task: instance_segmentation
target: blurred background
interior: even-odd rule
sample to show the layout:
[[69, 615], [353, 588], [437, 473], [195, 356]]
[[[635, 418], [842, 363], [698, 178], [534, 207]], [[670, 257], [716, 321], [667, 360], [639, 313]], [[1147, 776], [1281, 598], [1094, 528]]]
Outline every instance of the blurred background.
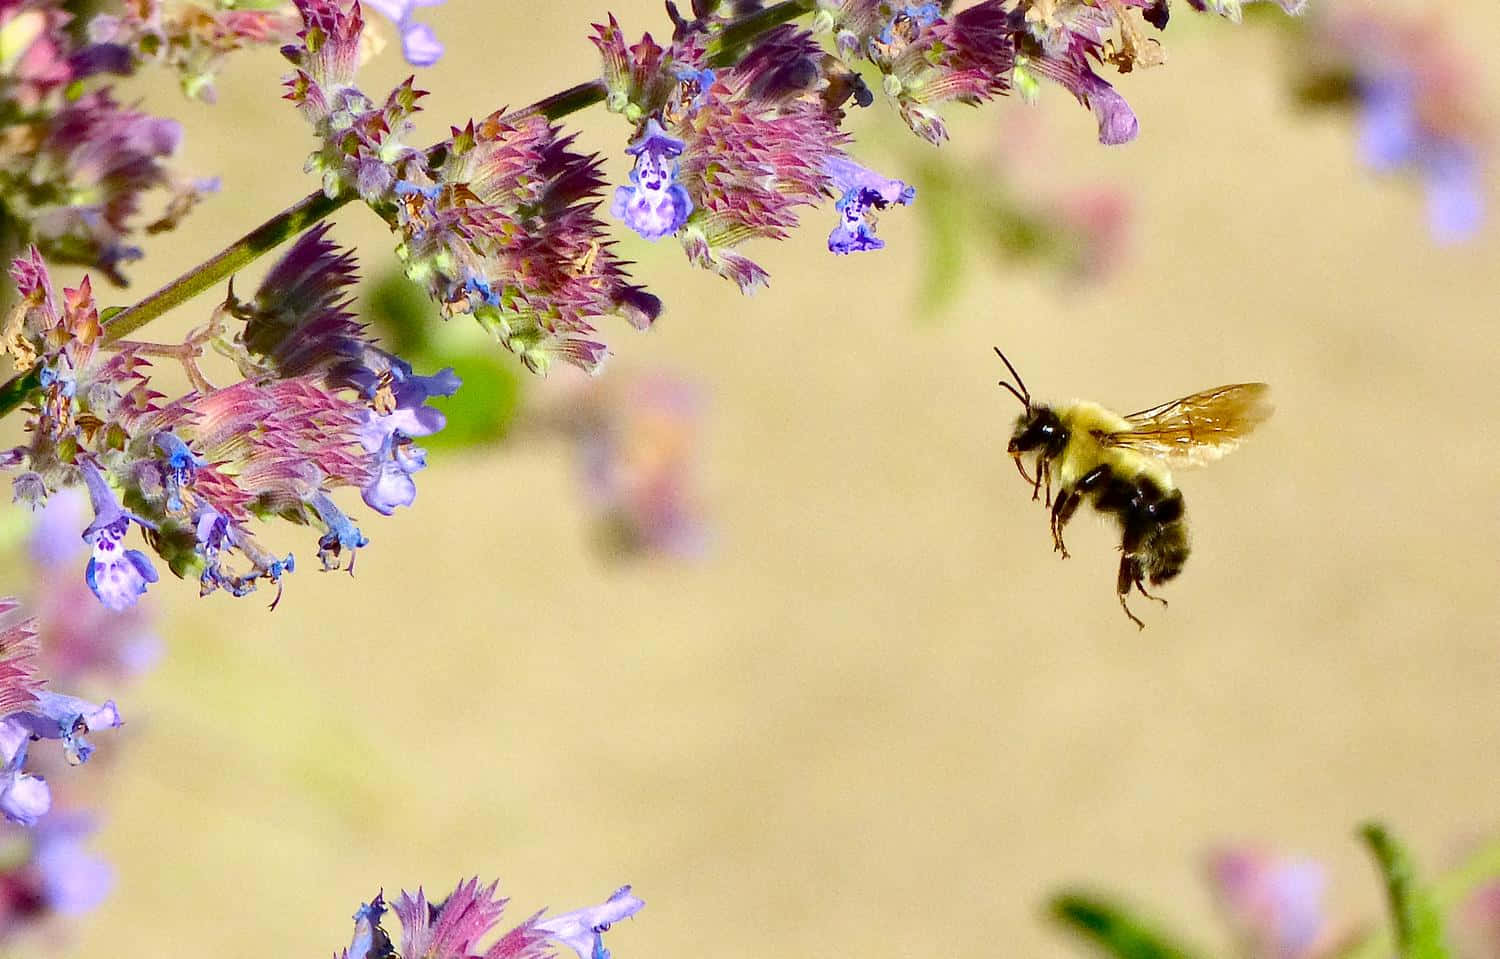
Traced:
[[[874, 168], [936, 188], [881, 221], [884, 252], [834, 259], [823, 249], [833, 210], [815, 211], [792, 241], [747, 249], [773, 276], [753, 299], [686, 263], [678, 247], [619, 232], [621, 247], [668, 308], [654, 330], [603, 329], [614, 355], [597, 390], [670, 375], [692, 382], [700, 536], [682, 555], [610, 561], [567, 430], [518, 427], [494, 444], [433, 447], [415, 507], [363, 528], [373, 539], [353, 578], [298, 570], [277, 610], [170, 581], [153, 589], [166, 642], [160, 665], [120, 698], [130, 760], [73, 771], [111, 789], [98, 845], [117, 866], [116, 890], [68, 949], [74, 954], [325, 956], [348, 942], [350, 912], [382, 887], [445, 892], [461, 876], [499, 877], [518, 917], [600, 901], [628, 880], [649, 906], [609, 940], [617, 956], [1076, 955], [1039, 912], [1048, 891], [1078, 881], [1121, 890], [1208, 945], [1222, 944], [1200, 858], [1217, 841], [1257, 840], [1328, 861], [1335, 912], [1376, 916], [1381, 893], [1351, 830], [1364, 817], [1385, 816], [1435, 872], [1500, 820], [1494, 760], [1500, 748], [1495, 394], [1498, 232], [1455, 247], [1431, 241], [1417, 187], [1361, 169], [1349, 118], [1296, 107], [1288, 42], [1268, 19], [1236, 25], [1180, 10], [1165, 35], [1169, 65], [1119, 79], [1142, 124], [1134, 145], [1100, 148], [1091, 115], [1053, 86], [1034, 109], [1016, 100], [948, 112], [954, 142], [934, 152], [878, 105], [852, 118], [858, 154]], [[1089, 398], [1126, 412], [1224, 382], [1271, 382], [1278, 413], [1233, 458], [1181, 475], [1196, 551], [1164, 608], [1138, 600], [1144, 633], [1124, 619], [1112, 594], [1118, 534], [1091, 518], [1073, 524], [1065, 563], [1004, 451], [1016, 404], [1001, 388], [992, 345], [1004, 347], [1039, 399]], [[312, 137], [279, 96], [280, 59], [248, 52], [230, 61], [214, 108], [180, 99], [167, 79], [130, 89], [189, 127], [184, 168], [222, 174], [224, 187], [179, 232], [152, 239], [134, 286], [149, 291], [315, 186], [300, 170]], [[450, 124], [536, 99], [597, 70], [587, 31], [604, 6], [451, 0], [425, 14], [449, 51], [418, 83], [430, 92], [418, 142], [442, 138]], [[1123, 196], [1128, 223], [1107, 274], [1010, 255], [995, 232], [932, 233], [926, 195], [957, 212], [1002, 176], [1042, 196], [1094, 189]], [[344, 209], [331, 236], [357, 248], [369, 284], [395, 269], [389, 233], [365, 208]], [[1500, 7], [1471, 0], [1421, 5], [1475, 46], [1500, 31]], [[597, 109], [575, 118], [582, 140], [625, 182], [624, 121]], [[667, 30], [656, 0], [615, 0], [625, 34]], [[407, 71], [393, 42], [360, 76], [367, 91], [385, 90]], [[576, 384], [524, 384], [537, 410], [566, 403]], [[484, 349], [477, 325], [444, 328], [445, 350]], [[162, 322], [161, 339], [206, 317], [208, 297]], [[1489, 57], [1478, 80], [1494, 103], [1500, 62]], [[284, 528], [282, 547], [306, 550], [306, 533]], [[502, 375], [494, 402], [516, 402]]]

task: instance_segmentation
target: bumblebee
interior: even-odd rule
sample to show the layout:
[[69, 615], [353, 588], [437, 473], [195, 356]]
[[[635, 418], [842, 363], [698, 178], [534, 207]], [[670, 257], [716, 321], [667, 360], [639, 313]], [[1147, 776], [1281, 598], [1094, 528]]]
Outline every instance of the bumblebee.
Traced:
[[[1037, 500], [1045, 486], [1054, 550], [1069, 558], [1062, 532], [1086, 496], [1098, 512], [1116, 518], [1123, 536], [1116, 592], [1125, 615], [1141, 629], [1145, 624], [1131, 611], [1127, 601], [1132, 589], [1166, 606], [1166, 601], [1146, 590], [1175, 578], [1183, 568], [1190, 552], [1183, 497], [1169, 471], [1170, 466], [1202, 465], [1223, 457], [1270, 415], [1269, 387], [1261, 382], [1216, 387], [1123, 417], [1087, 400], [1052, 407], [1035, 403], [1013, 365], [997, 347], [995, 351], [1016, 382], [999, 381], [1023, 405], [1007, 449]], [[1035, 452], [1035, 474], [1028, 473], [1022, 457]]]

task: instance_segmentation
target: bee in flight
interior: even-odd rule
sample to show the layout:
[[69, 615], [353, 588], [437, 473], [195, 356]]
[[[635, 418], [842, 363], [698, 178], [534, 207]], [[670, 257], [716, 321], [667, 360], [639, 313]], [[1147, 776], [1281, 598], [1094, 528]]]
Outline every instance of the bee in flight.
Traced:
[[[1147, 592], [1146, 585], [1157, 586], [1179, 575], [1190, 552], [1182, 496], [1172, 480], [1169, 466], [1200, 465], [1222, 458], [1271, 413], [1266, 383], [1236, 384], [1214, 388], [1123, 417], [1089, 401], [1075, 401], [1054, 407], [1034, 403], [1015, 368], [997, 346], [996, 352], [1016, 382], [1000, 381], [1023, 405], [1007, 448], [1036, 500], [1045, 484], [1054, 548], [1068, 558], [1062, 531], [1087, 495], [1097, 511], [1117, 518], [1122, 530], [1122, 554], [1117, 581], [1118, 597], [1127, 617], [1142, 629], [1145, 624], [1131, 612], [1127, 600], [1132, 589], [1165, 605], [1166, 601]], [[1035, 475], [1029, 474], [1021, 458], [1035, 452]]]

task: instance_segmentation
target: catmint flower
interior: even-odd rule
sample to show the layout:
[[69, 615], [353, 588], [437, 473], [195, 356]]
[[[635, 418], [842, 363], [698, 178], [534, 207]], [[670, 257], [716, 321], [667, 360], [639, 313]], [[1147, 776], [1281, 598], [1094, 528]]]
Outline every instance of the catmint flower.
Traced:
[[327, 494], [317, 490], [308, 499], [308, 505], [324, 523], [328, 531], [319, 540], [318, 555], [324, 570], [340, 569], [342, 555], [346, 550], [349, 554], [348, 568], [352, 574], [356, 550], [368, 545], [369, 541], [347, 516], [341, 511]]
[[97, 828], [90, 817], [81, 814], [63, 815], [53, 813], [40, 820], [32, 834], [31, 865], [40, 898], [52, 913], [75, 918], [97, 908], [107, 896], [114, 883], [114, 873], [109, 864], [85, 848], [84, 842]]
[[296, 20], [266, 3], [266, 9], [246, 9], [246, 4], [174, 4], [169, 7], [158, 0], [141, 0], [137, 2], [111, 5], [111, 12], [95, 14], [88, 22], [88, 34], [97, 49], [107, 50], [116, 58], [123, 56], [127, 65], [120, 72], [148, 63], [159, 63], [178, 72], [184, 94], [210, 104], [216, 100], [215, 80], [225, 58], [234, 51], [253, 46], [285, 43], [295, 36]]
[[166, 493], [166, 506], [168, 510], [179, 511], [184, 508], [181, 495], [183, 488], [191, 485], [201, 461], [182, 440], [169, 431], [162, 431], [155, 436], [155, 445], [164, 454], [161, 463], [163, 482]]
[[[823, 167], [847, 138], [838, 129], [840, 115], [825, 104], [816, 83], [798, 85], [789, 80], [819, 76], [824, 54], [811, 36], [786, 25], [768, 33], [752, 53], [730, 70], [721, 70], [699, 106], [683, 113], [668, 132], [684, 142], [678, 179], [697, 208], [677, 235], [691, 261], [731, 279], [746, 293], [769, 281], [765, 270], [734, 248], [751, 238], [783, 239], [798, 223], [797, 207], [819, 203], [831, 186]], [[807, 70], [788, 66], [801, 63]]]
[[80, 765], [90, 758], [94, 747], [83, 737], [92, 730], [115, 728], [123, 723], [114, 701], [97, 705], [79, 698], [41, 690], [36, 695], [36, 702], [24, 708], [0, 717], [0, 727], [4, 728], [3, 738], [10, 739], [21, 733], [33, 740], [42, 739], [60, 740], [69, 765]]
[[697, 477], [703, 397], [694, 384], [660, 375], [641, 379], [622, 389], [589, 389], [587, 398], [569, 418], [577, 422], [577, 445], [585, 497], [600, 520], [612, 558], [654, 555], [678, 558], [698, 558], [706, 551], [709, 535], [697, 495]]
[[134, 605], [138, 597], [146, 592], [148, 584], [157, 582], [158, 575], [146, 555], [138, 550], [124, 548], [122, 544], [132, 522], [147, 528], [156, 528], [153, 524], [123, 509], [103, 475], [90, 463], [81, 466], [96, 518], [83, 532], [83, 539], [92, 547], [93, 553], [86, 568], [86, 582], [105, 607], [118, 611]]
[[1308, 860], [1283, 858], [1255, 849], [1231, 848], [1213, 854], [1208, 862], [1209, 880], [1249, 959], [1311, 959], [1321, 951], [1326, 923], [1322, 900], [1327, 877], [1321, 864]]
[[684, 188], [676, 182], [679, 158], [684, 148], [684, 141], [667, 135], [657, 120], [652, 117], [641, 136], [628, 147], [626, 153], [635, 157], [635, 164], [630, 176], [631, 186], [617, 187], [610, 212], [644, 238], [653, 241], [674, 233], [681, 227], [693, 210], [693, 204]]
[[594, 212], [601, 184], [597, 160], [572, 151], [571, 140], [540, 115], [509, 118], [500, 113], [455, 129], [452, 139], [424, 152], [403, 145], [421, 94], [407, 81], [378, 105], [352, 84], [362, 20], [331, 0], [295, 0], [304, 21], [301, 45], [282, 50], [298, 68], [286, 81], [287, 95], [313, 124], [323, 144], [310, 162], [331, 195], [351, 187], [393, 224], [407, 274], [450, 314], [470, 313], [533, 370], [543, 372], [559, 359], [593, 371], [602, 362], [606, 348], [591, 337], [599, 317], [618, 315], [640, 329], [649, 326], [660, 311], [660, 301], [629, 282]]
[[1367, 165], [1378, 172], [1410, 170], [1421, 175], [1426, 189], [1428, 216], [1432, 235], [1441, 242], [1458, 242], [1475, 235], [1484, 219], [1483, 135], [1474, 103], [1474, 71], [1431, 26], [1420, 22], [1403, 23], [1393, 18], [1351, 16], [1330, 26], [1330, 40], [1348, 53], [1355, 79], [1361, 154]]
[[445, 49], [428, 25], [418, 23], [413, 19], [416, 9], [440, 5], [445, 0], [363, 0], [365, 5], [375, 10], [396, 24], [402, 38], [403, 55], [409, 64], [420, 67], [432, 66], [440, 59]]
[[180, 190], [182, 178], [166, 165], [181, 141], [181, 128], [175, 121], [158, 118], [119, 105], [107, 89], [98, 89], [66, 102], [28, 134], [38, 141], [34, 151], [7, 151], [0, 159], [0, 174], [9, 173], [28, 188], [5, 192], [3, 198], [11, 213], [29, 224], [39, 246], [54, 260], [97, 267], [117, 283], [125, 282], [119, 266], [141, 256], [138, 248], [129, 243], [144, 196], [154, 189]]
[[5, 758], [4, 766], [0, 766], [0, 814], [8, 821], [23, 826], [34, 826], [51, 808], [51, 791], [45, 780], [25, 772], [23, 766], [28, 756], [28, 740], [22, 731], [18, 737], [14, 732], [8, 734], [5, 725], [0, 722], [0, 752]]
[[825, 171], [836, 188], [843, 191], [835, 206], [840, 220], [828, 237], [829, 251], [839, 254], [882, 249], [885, 243], [874, 234], [874, 213], [894, 204], [908, 205], [915, 200], [915, 188], [899, 180], [884, 178], [844, 157], [836, 156], [825, 161]]
[[84, 676], [122, 677], [136, 674], [153, 664], [163, 647], [140, 603], [125, 611], [110, 610], [92, 598], [86, 585], [66, 571], [89, 548], [79, 539], [78, 530], [87, 520], [89, 501], [83, 492], [75, 487], [59, 490], [48, 497], [45, 507], [36, 516], [29, 543], [29, 553], [38, 573], [31, 604], [37, 615], [40, 647], [46, 651], [46, 671], [53, 684], [73, 686]]
[[[404, 892], [393, 902], [393, 910], [402, 924], [400, 953], [381, 924], [386, 911], [383, 896], [377, 896], [354, 913], [355, 929], [350, 946], [341, 953], [342, 959], [377, 959], [396, 955], [419, 956], [423, 959], [543, 959], [550, 955], [548, 940], [558, 941], [577, 951], [582, 959], [608, 959], [610, 953], [603, 945], [603, 934], [614, 923], [637, 913], [645, 903], [630, 894], [630, 886], [622, 887], [605, 903], [546, 919], [536, 914], [496, 938], [491, 939], [504, 912], [507, 900], [497, 896], [498, 882], [482, 886], [476, 878], [461, 882], [443, 901], [430, 902], [421, 888], [414, 893]], [[491, 944], [480, 954], [476, 944], [490, 938]]]
[[411, 505], [417, 495], [412, 474], [426, 467], [426, 452], [412, 444], [412, 439], [441, 431], [446, 422], [443, 413], [425, 405], [428, 398], [434, 396], [452, 396], [462, 384], [450, 367], [433, 376], [417, 376], [410, 365], [390, 354], [372, 350], [370, 356], [382, 366], [368, 392], [371, 408], [360, 431], [361, 442], [366, 450], [376, 456], [378, 473], [362, 490], [366, 505], [388, 516], [398, 507]]
[[574, 950], [581, 959], [609, 959], [610, 953], [603, 945], [603, 933], [609, 930], [612, 924], [635, 915], [644, 905], [643, 901], [631, 893], [631, 886], [625, 885], [616, 890], [605, 903], [542, 920], [537, 923], [537, 929]]

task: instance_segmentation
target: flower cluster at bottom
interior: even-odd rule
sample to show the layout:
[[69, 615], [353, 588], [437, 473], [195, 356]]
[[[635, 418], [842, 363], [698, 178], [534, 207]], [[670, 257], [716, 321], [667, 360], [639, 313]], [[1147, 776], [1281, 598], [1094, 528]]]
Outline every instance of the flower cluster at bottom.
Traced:
[[498, 882], [483, 887], [476, 878], [461, 882], [443, 901], [430, 904], [421, 888], [414, 894], [404, 891], [391, 907], [401, 921], [401, 947], [398, 951], [382, 924], [388, 910], [382, 893], [360, 906], [353, 916], [355, 927], [350, 946], [341, 952], [341, 959], [382, 959], [398, 956], [434, 959], [542, 959], [551, 955], [550, 943], [560, 943], [574, 950], [581, 959], [609, 959], [611, 952], [603, 945], [603, 937], [613, 924], [636, 914], [644, 905], [627, 884], [614, 892], [605, 902], [548, 918], [539, 912], [497, 937], [481, 952], [478, 944], [494, 935], [508, 900], [496, 897]]
[[[88, 490], [95, 517], [80, 533], [93, 552], [84, 572], [89, 587], [109, 609], [127, 609], [159, 576], [147, 553], [127, 545], [134, 527], [177, 576], [198, 578], [203, 594], [221, 589], [242, 597], [266, 581], [279, 587], [296, 562], [260, 544], [252, 520], [279, 517], [322, 530], [316, 548], [323, 569], [353, 568], [355, 552], [369, 541], [331, 495], [341, 487], [356, 487], [370, 508], [387, 515], [415, 500], [414, 474], [426, 466], [425, 452], [413, 441], [444, 428], [444, 414], [426, 405], [430, 397], [452, 395], [461, 384], [451, 370], [424, 377], [403, 360], [372, 345], [348, 307], [347, 289], [356, 277], [353, 257], [334, 246], [321, 226], [305, 234], [272, 269], [254, 296], [242, 301], [231, 292], [207, 323], [178, 345], [109, 340], [86, 279], [58, 301], [37, 250], [18, 259], [11, 270], [22, 300], [6, 326], [4, 346], [20, 370], [34, 372], [39, 388], [28, 411], [28, 443], [0, 453], [0, 466], [16, 470], [15, 498], [35, 507], [64, 487], [81, 486]], [[153, 356], [180, 361], [195, 389], [172, 400], [153, 388], [148, 374]], [[232, 358], [242, 378], [226, 387], [211, 384], [199, 362], [206, 346]]]

